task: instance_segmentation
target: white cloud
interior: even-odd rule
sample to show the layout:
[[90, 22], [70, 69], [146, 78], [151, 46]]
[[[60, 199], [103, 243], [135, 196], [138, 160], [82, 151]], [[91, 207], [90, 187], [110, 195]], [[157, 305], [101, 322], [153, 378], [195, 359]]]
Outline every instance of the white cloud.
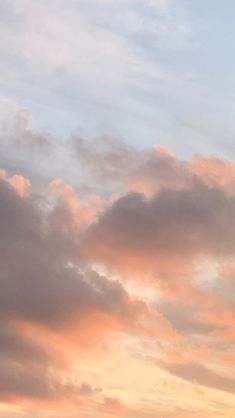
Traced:
[[170, 0], [84, 0], [53, 0], [49, 1], [23, 0], [8, 0], [1, 5], [0, 46], [1, 59], [0, 68], [1, 75], [0, 84], [2, 94], [6, 99], [19, 104], [19, 108], [26, 108], [30, 110], [36, 125], [57, 134], [67, 134], [77, 127], [91, 137], [101, 134], [110, 134], [126, 138], [141, 145], [143, 137], [148, 144], [162, 142], [181, 153], [186, 146], [187, 139], [181, 145], [175, 144], [175, 133], [182, 135], [181, 122], [185, 115], [200, 114], [202, 108], [208, 109], [207, 101], [214, 101], [214, 97], [210, 97], [204, 86], [204, 80], [186, 64], [184, 55], [190, 47], [192, 28], [182, 1]]
[[[139, 0], [135, 2], [129, 0], [116, 2], [108, 1], [89, 0], [85, 3], [81, 1], [74, 2], [65, 0], [47, 2], [43, 0], [41, 2], [21, 0], [17, 3], [10, 1], [5, 9], [5, 20], [3, 15], [0, 49], [4, 62], [2, 83], [10, 89], [12, 84], [30, 88], [32, 83], [40, 83], [41, 88], [61, 89], [61, 77], [64, 83], [78, 83], [80, 87], [85, 86], [85, 95], [89, 95], [89, 85], [92, 89], [91, 96], [100, 100], [99, 88], [107, 90], [100, 92], [104, 99], [110, 86], [116, 94], [115, 87], [127, 89], [125, 84], [143, 74], [146, 78], [154, 72], [159, 75], [161, 65], [152, 57], [148, 58], [148, 48], [155, 48], [168, 43], [173, 48], [179, 41], [178, 37], [182, 38], [187, 35], [182, 29], [184, 24], [173, 21], [170, 12], [164, 8], [168, 1], [147, 1]], [[165, 74], [161, 70], [161, 78]]]

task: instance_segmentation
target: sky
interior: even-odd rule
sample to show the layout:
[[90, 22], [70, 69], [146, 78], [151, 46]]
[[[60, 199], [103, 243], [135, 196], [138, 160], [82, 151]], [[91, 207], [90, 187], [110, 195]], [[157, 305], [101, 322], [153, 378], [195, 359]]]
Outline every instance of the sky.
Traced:
[[204, 0], [0, 0], [0, 418], [233, 418], [235, 414], [235, 151], [235, 58], [234, 0]]

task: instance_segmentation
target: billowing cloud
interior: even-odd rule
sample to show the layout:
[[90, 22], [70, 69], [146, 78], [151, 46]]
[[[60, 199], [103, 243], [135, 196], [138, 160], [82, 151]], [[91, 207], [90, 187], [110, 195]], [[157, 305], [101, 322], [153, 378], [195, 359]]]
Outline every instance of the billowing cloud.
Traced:
[[138, 269], [145, 269], [150, 272], [160, 272], [162, 260], [167, 263], [169, 259], [182, 262], [186, 267], [197, 258], [207, 257], [212, 258], [233, 257], [235, 246], [233, 223], [235, 204], [235, 197], [230, 197], [221, 189], [208, 186], [201, 181], [197, 181], [190, 187], [178, 190], [164, 189], [151, 198], [137, 192], [129, 193], [118, 199], [100, 216], [99, 220], [90, 227], [87, 237], [87, 247], [94, 258], [121, 268], [127, 266]]
[[[172, 383], [162, 384], [156, 382], [157, 376], [179, 382], [196, 396], [204, 400], [205, 387], [230, 395], [235, 390], [231, 371], [235, 371], [233, 351], [235, 338], [233, 326], [235, 316], [234, 299], [231, 294], [234, 268], [233, 261], [235, 246], [233, 222], [235, 206], [233, 164], [224, 160], [211, 159], [195, 156], [190, 161], [181, 161], [161, 145], [142, 152], [126, 147], [120, 142], [102, 139], [98, 148], [92, 151], [86, 142], [76, 142], [78, 156], [88, 168], [90, 175], [102, 180], [103, 194], [95, 193], [80, 196], [75, 186], [67, 183], [63, 178], [54, 178], [39, 187], [19, 173], [10, 175], [2, 169], [0, 181], [0, 259], [1, 263], [0, 286], [0, 307], [1, 319], [0, 342], [0, 398], [6, 405], [24, 400], [28, 406], [50, 404], [53, 409], [58, 401], [65, 411], [69, 404], [71, 408], [78, 402], [83, 412], [96, 410], [110, 418], [114, 412], [126, 418], [144, 410], [135, 398], [148, 382], [130, 381], [127, 370], [122, 371], [133, 390], [128, 390], [116, 372], [112, 382], [111, 375], [115, 360], [119, 362], [120, 373], [125, 362], [138, 371], [147, 368], [152, 385], [170, 395]], [[146, 417], [151, 416], [151, 408], [146, 413]]]
[[128, 297], [123, 288], [116, 282], [107, 281], [104, 277], [89, 273], [86, 277], [71, 263], [75, 262], [68, 251], [71, 247], [72, 239], [69, 235], [70, 231], [54, 231], [46, 221], [32, 200], [18, 196], [13, 189], [6, 182], [1, 181], [0, 187], [1, 203], [1, 249], [1, 263], [2, 267], [1, 282], [1, 309], [2, 315], [17, 316], [31, 320], [53, 323], [62, 322], [77, 312], [82, 312], [85, 307], [110, 311], [114, 305], [120, 305], [120, 311], [128, 307]]
[[[95, 271], [80, 254], [79, 243], [80, 235], [85, 233], [80, 227], [81, 222], [87, 225], [86, 217], [78, 222], [75, 211], [79, 211], [79, 200], [71, 207], [71, 197], [75, 192], [65, 188], [62, 200], [52, 199], [51, 185], [41, 197], [32, 193], [22, 195], [5, 174], [0, 180], [1, 251], [0, 300], [1, 323], [0, 340], [0, 350], [2, 361], [0, 367], [0, 397], [6, 401], [12, 398], [45, 399], [51, 400], [77, 396], [99, 396], [100, 390], [92, 389], [91, 384], [66, 383], [66, 373], [70, 374], [69, 369], [70, 362], [69, 352], [63, 352], [63, 346], [72, 353], [78, 343], [91, 350], [91, 343], [102, 345], [109, 335], [116, 332], [137, 335], [160, 335], [164, 338], [175, 338], [169, 324], [159, 315], [150, 310], [145, 302], [129, 295], [121, 283]], [[60, 349], [57, 340], [62, 344]], [[60, 207], [58, 212], [56, 205]]]

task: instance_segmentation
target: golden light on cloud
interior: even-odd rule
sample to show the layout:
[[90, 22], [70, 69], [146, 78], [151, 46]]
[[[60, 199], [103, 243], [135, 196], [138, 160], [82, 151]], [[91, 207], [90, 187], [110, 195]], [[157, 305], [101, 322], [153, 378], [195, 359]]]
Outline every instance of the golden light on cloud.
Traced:
[[[232, 223], [235, 205], [231, 186], [227, 194], [227, 184], [231, 185], [233, 180], [222, 184], [213, 177], [213, 185], [208, 186], [207, 174], [193, 170], [190, 162], [186, 164], [161, 149], [157, 148], [138, 158], [135, 175], [142, 176], [142, 160], [145, 167], [149, 160], [151, 168], [149, 175], [156, 170], [168, 170], [166, 182], [164, 175], [154, 195], [124, 191], [114, 199], [90, 197], [81, 200], [75, 188], [58, 179], [52, 180], [48, 187], [41, 188], [40, 196], [32, 188], [23, 193], [24, 187], [29, 181], [21, 176], [10, 176], [3, 170], [0, 181], [2, 223], [2, 245], [1, 313], [0, 347], [2, 352], [0, 393], [2, 404], [0, 414], [13, 414], [24, 417], [27, 410], [40, 411], [47, 418], [48, 413], [75, 416], [77, 404], [83, 418], [97, 412], [97, 416], [120, 417], [144, 416], [153, 417], [155, 413], [174, 418], [196, 413], [202, 417], [206, 406], [208, 417], [219, 416], [219, 410], [230, 411], [234, 406], [235, 383], [234, 376], [234, 300], [231, 292], [234, 286], [232, 257], [235, 246]], [[171, 175], [169, 169], [175, 170], [176, 165], [181, 179], [177, 184], [167, 183]], [[126, 181], [120, 176], [120, 188], [126, 189]], [[43, 206], [43, 201], [52, 203]]]

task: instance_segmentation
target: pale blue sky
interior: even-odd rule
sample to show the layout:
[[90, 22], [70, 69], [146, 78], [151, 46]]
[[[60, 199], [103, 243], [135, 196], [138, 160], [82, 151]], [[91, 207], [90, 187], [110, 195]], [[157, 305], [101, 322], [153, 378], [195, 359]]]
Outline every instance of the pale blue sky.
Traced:
[[34, 0], [1, 0], [0, 5], [0, 51], [1, 55], [0, 70], [0, 115], [2, 123], [12, 123], [18, 110], [26, 108], [33, 128], [46, 130], [54, 134], [57, 139], [68, 136], [75, 130], [87, 137], [95, 137], [105, 134], [122, 137], [125, 141], [140, 147], [149, 146], [155, 143], [163, 143], [180, 156], [187, 156], [192, 153], [223, 154], [232, 158], [234, 153], [235, 115], [235, 82], [234, 76], [235, 2], [230, 0]]

